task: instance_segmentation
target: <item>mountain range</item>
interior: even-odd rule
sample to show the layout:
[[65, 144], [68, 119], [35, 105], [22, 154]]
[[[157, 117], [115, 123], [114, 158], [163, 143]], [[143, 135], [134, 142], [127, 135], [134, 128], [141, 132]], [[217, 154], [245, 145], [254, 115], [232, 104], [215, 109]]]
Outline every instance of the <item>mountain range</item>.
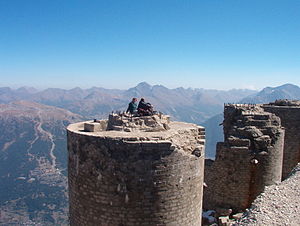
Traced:
[[223, 119], [222, 113], [224, 103], [254, 103], [269, 102], [279, 98], [300, 99], [300, 87], [288, 84], [277, 87], [268, 87], [259, 92], [251, 90], [237, 89], [227, 91], [184, 88], [169, 89], [160, 85], [152, 86], [144, 82], [128, 90], [108, 89], [96, 87], [88, 89], [75, 88], [70, 90], [53, 88], [42, 90], [26, 87], [15, 89], [4, 87], [0, 88], [0, 123], [1, 127], [0, 142], [0, 224], [6, 225], [6, 223], [32, 225], [39, 223], [46, 225], [67, 225], [68, 212], [67, 183], [66, 173], [67, 163], [66, 136], [65, 128], [70, 123], [97, 118], [107, 118], [108, 113], [112, 111], [124, 111], [132, 97], [144, 98], [153, 104], [155, 109], [169, 115], [175, 120], [190, 122], [206, 126], [206, 157], [214, 158], [216, 142], [223, 139], [221, 123]]
[[244, 98], [240, 101], [238, 102], [243, 103], [252, 103], [256, 104], [263, 103], [268, 103], [273, 101], [277, 99], [284, 99], [299, 100], [300, 98], [300, 89], [298, 86], [291, 84], [287, 84], [276, 87], [267, 87], [263, 89], [259, 92]]
[[139, 98], [143, 97], [154, 105], [156, 110], [160, 111], [166, 114], [170, 114], [174, 119], [197, 123], [201, 123], [212, 116], [222, 111], [224, 102], [236, 102], [243, 98], [256, 93], [256, 91], [251, 90], [235, 89], [227, 91], [199, 89], [185, 89], [183, 88], [169, 89], [161, 85], [156, 85], [152, 86], [144, 82], [136, 86], [127, 90], [107, 89], [95, 87], [88, 89], [75, 88], [69, 90], [54, 88], [38, 91], [33, 88], [24, 87], [14, 90], [8, 87], [0, 88], [0, 103], [8, 103], [20, 100], [25, 100], [62, 108], [89, 118], [95, 117], [100, 118], [106, 117], [109, 112], [117, 110], [126, 110], [128, 104], [133, 97]]

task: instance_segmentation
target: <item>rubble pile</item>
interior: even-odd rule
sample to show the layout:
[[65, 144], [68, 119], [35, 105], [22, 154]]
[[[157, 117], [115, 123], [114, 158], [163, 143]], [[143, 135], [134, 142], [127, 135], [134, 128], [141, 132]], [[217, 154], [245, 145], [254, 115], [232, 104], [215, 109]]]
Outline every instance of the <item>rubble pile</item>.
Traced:
[[168, 124], [170, 123], [170, 116], [161, 114], [157, 114], [149, 116], [144, 116], [134, 117], [130, 115], [126, 114], [115, 114], [113, 113], [109, 115], [107, 130], [123, 131], [128, 132], [138, 131], [149, 132], [155, 132], [168, 130], [169, 128]]

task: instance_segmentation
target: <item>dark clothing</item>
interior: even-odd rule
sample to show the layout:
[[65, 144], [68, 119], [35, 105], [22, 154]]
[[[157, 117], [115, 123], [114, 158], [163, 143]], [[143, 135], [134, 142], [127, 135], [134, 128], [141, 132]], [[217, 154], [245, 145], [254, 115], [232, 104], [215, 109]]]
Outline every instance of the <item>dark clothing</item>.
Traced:
[[132, 114], [136, 112], [137, 110], [137, 104], [134, 102], [130, 102], [126, 111], [126, 112], [130, 112]]
[[138, 114], [142, 116], [146, 116], [154, 114], [153, 113], [153, 108], [151, 104], [149, 103], [147, 103], [141, 100], [139, 103], [138, 108]]
[[138, 105], [138, 109], [142, 109], [147, 110], [149, 109], [149, 104], [145, 103], [147, 102], [141, 101], [140, 101]]

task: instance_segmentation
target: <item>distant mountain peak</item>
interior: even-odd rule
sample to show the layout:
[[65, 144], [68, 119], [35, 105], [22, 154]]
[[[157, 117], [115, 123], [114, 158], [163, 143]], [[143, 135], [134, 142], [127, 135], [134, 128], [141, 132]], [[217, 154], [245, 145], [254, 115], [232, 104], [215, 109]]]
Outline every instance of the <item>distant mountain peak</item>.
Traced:
[[150, 89], [152, 86], [146, 82], [141, 82], [135, 87], [138, 88], [143, 88]]
[[296, 87], [300, 88], [298, 86], [291, 83], [287, 83], [285, 84], [284, 84], [280, 86], [277, 87]]
[[292, 84], [288, 83], [275, 87], [267, 87], [261, 90], [260, 92], [253, 96], [248, 97], [243, 99], [242, 102], [249, 103], [265, 103], [272, 102], [278, 99], [282, 99], [299, 100], [300, 98], [300, 87], [297, 87], [299, 86]]
[[145, 82], [142, 82], [140, 83], [136, 86], [127, 90], [126, 93], [128, 93], [129, 96], [146, 96], [151, 95], [151, 94], [153, 87], [149, 84]]
[[273, 89], [280, 90], [290, 88], [296, 89], [294, 88], [298, 89], [300, 88], [296, 85], [289, 83], [287, 83], [276, 87], [269, 87], [269, 86], [264, 88], [263, 90], [268, 89]]
[[24, 86], [17, 89], [18, 92], [27, 93], [32, 93], [30, 94], [35, 93], [39, 91], [33, 87]]

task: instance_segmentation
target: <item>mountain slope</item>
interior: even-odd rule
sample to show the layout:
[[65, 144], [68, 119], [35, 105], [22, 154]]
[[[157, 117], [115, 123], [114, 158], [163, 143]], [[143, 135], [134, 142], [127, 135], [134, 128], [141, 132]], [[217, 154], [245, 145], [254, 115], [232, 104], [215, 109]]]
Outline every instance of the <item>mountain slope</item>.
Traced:
[[0, 123], [1, 127], [0, 142], [0, 207], [1, 213], [0, 224], [14, 223], [19, 225], [22, 224], [28, 225], [34, 222], [37, 223], [59, 225], [67, 223], [67, 180], [66, 175], [67, 159], [65, 127], [69, 123], [82, 120], [80, 116], [65, 110], [30, 102], [21, 101], [5, 105], [0, 105]]

